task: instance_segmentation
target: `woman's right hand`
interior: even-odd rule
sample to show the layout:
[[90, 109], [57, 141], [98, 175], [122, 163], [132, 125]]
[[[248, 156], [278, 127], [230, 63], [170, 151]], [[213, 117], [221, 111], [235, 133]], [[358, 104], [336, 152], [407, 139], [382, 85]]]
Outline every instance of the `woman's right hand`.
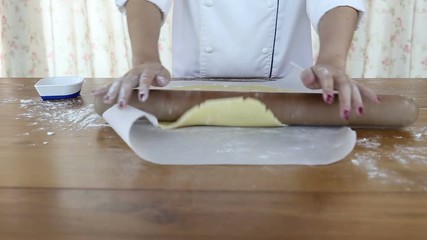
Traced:
[[134, 88], [138, 88], [138, 99], [143, 102], [148, 99], [150, 86], [165, 87], [170, 81], [171, 77], [169, 71], [158, 62], [148, 62], [139, 65], [133, 68], [122, 77], [118, 79], [107, 87], [93, 91], [92, 94], [97, 97], [103, 96], [105, 104], [111, 104], [116, 101], [120, 108], [124, 108], [127, 104]]

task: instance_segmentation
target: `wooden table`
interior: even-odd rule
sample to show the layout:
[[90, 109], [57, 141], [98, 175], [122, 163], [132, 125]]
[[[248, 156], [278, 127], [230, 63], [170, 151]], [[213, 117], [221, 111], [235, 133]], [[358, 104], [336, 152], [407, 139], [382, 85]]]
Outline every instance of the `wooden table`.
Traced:
[[364, 80], [369, 85], [380, 93], [397, 93], [415, 97], [421, 108], [419, 119], [414, 126], [398, 130], [357, 130], [358, 142], [356, 149], [345, 160], [329, 166], [317, 167], [293, 166], [158, 166], [139, 159], [113, 131], [94, 115], [91, 105], [90, 91], [106, 84], [112, 79], [88, 79], [79, 100], [47, 103], [40, 101], [33, 86], [37, 79], [0, 79], [0, 239], [10, 240], [21, 239], [196, 239], [427, 239], [427, 79], [413, 79]]

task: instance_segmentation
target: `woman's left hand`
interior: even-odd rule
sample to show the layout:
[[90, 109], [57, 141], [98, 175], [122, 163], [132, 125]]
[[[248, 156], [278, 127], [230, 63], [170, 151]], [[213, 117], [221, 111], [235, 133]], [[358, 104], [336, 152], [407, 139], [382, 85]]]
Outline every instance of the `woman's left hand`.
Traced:
[[359, 115], [364, 115], [365, 109], [362, 98], [365, 97], [376, 103], [381, 103], [380, 99], [374, 91], [367, 87], [362, 85], [349, 77], [346, 73], [344, 64], [339, 64], [331, 62], [318, 62], [316, 65], [304, 71], [301, 76], [302, 81], [305, 86], [311, 89], [323, 89], [323, 100], [328, 104], [332, 104], [334, 101], [334, 90], [338, 91], [340, 108], [340, 117], [348, 121], [350, 118], [352, 111]]

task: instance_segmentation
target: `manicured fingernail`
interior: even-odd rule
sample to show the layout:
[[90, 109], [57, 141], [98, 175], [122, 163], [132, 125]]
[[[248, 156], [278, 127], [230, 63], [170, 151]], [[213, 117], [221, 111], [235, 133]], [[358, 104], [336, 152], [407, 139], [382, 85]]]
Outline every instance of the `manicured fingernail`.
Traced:
[[111, 99], [107, 94], [105, 97], [104, 95], [104, 103], [109, 104]]
[[327, 102], [328, 104], [332, 104], [334, 99], [334, 96], [332, 94], [328, 94], [327, 97]]
[[350, 118], [350, 110], [349, 109], [345, 109], [343, 113], [344, 118], [347, 122]]
[[148, 94], [142, 93], [140, 93], [139, 96], [140, 101], [143, 102], [147, 101], [148, 97]]
[[381, 97], [377, 96], [377, 98], [378, 102], [382, 102], [382, 101]]
[[364, 113], [364, 108], [363, 107], [359, 107], [358, 109], [358, 113], [361, 115], [365, 114]]
[[124, 100], [120, 100], [118, 104], [119, 104], [119, 108], [124, 108], [125, 105]]
[[325, 93], [324, 92], [323, 97], [324, 102], [329, 103], [329, 96]]

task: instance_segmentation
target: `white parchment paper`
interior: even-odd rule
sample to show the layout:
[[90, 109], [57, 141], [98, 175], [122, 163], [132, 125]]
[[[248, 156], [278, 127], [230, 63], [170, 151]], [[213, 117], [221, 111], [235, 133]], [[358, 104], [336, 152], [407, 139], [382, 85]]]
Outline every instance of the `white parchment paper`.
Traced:
[[258, 128], [214, 127], [190, 127], [178, 129], [166, 130], [160, 129], [157, 125], [157, 119], [150, 114], [132, 107], [122, 110], [115, 106], [105, 112], [103, 116], [111, 126], [138, 156], [147, 161], [160, 164], [181, 165], [214, 165], [218, 164], [251, 165], [324, 165], [334, 163], [346, 157], [354, 148], [356, 141], [356, 133], [349, 128], [290, 127]]
[[[225, 164], [238, 165], [324, 165], [333, 163], [343, 159], [353, 150], [356, 142], [356, 133], [348, 127], [337, 128], [305, 127], [248, 128], [228, 127], [188, 127], [179, 129], [163, 130], [158, 127], [158, 121], [155, 116], [132, 107], [121, 110], [117, 106], [113, 106], [103, 114], [104, 118], [138, 156], [147, 161], [159, 164], [178, 165], [221, 165]], [[296, 68], [288, 77], [277, 81], [267, 82], [258, 84], [279, 88], [290, 89], [302, 92], [308, 91], [299, 81], [293, 78], [299, 78], [301, 70]], [[217, 84], [240, 85], [244, 84], [255, 85], [253, 83], [195, 82], [172, 82], [169, 87], [175, 87], [205, 84], [213, 85]]]

